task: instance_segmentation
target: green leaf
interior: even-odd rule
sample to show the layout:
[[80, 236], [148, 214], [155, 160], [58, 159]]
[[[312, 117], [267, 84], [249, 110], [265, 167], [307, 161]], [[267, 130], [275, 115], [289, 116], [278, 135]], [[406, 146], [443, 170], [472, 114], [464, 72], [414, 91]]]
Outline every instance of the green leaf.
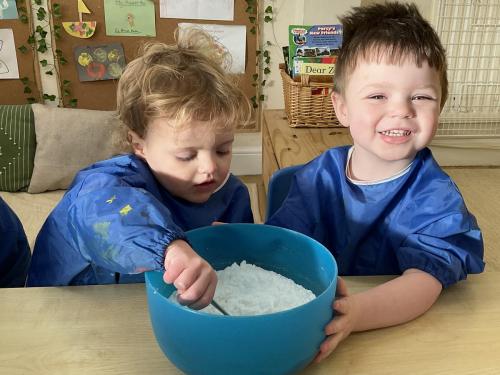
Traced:
[[56, 49], [55, 52], [57, 56], [62, 56], [62, 50], [60, 49]]
[[267, 23], [272, 21], [274, 19], [270, 16], [268, 16], [266, 15], [264, 19], [265, 20], [263, 21]]
[[256, 56], [259, 56], [261, 54], [261, 50], [256, 50]]
[[46, 45], [45, 44], [41, 44], [37, 49], [38, 52], [43, 53], [47, 52], [48, 49]]
[[21, 80], [20, 81], [25, 85], [29, 83], [29, 78], [27, 77], [23, 77], [19, 79]]
[[44, 100], [55, 101], [56, 97], [57, 96], [53, 95], [46, 94], [44, 92], [43, 97]]
[[25, 86], [24, 89], [24, 93], [28, 93], [26, 94], [32, 93], [32, 91], [30, 87], [29, 86]]
[[69, 62], [62, 56], [60, 56], [59, 59], [60, 64], [63, 65], [67, 64]]
[[266, 57], [265, 59], [265, 63], [268, 64], [269, 64], [271, 59], [269, 58], [271, 57]]
[[267, 41], [266, 43], [268, 46], [272, 46], [273, 45], [271, 41]]
[[[43, 8], [38, 8], [37, 15], [37, 19], [40, 21], [46, 20], [45, 19], [47, 13], [45, 9]], [[40, 5], [39, 3], [38, 5]]]
[[51, 69], [50, 71], [46, 71], [45, 74], [47, 75], [51, 75], [52, 76], [53, 75], [53, 71]]
[[23, 23], [26, 24], [28, 23], [28, 19], [27, 15], [23, 14], [19, 16], [19, 20]]
[[46, 67], [48, 64], [48, 62], [45, 58], [44, 60], [40, 60], [40, 63], [42, 67]]
[[245, 11], [246, 11], [246, 13], [253, 14], [257, 13], [255, 12], [255, 8], [252, 6], [248, 6]]
[[34, 97], [31, 97], [27, 98], [28, 105], [29, 104], [31, 104], [36, 103], [36, 99]]
[[254, 17], [250, 16], [249, 19], [252, 24], [255, 24], [256, 18], [257, 17]]
[[64, 81], [63, 79], [63, 87], [66, 87], [70, 85], [71, 83], [71, 81], [65, 79]]
[[263, 80], [261, 83], [262, 86], [265, 86], [266, 84], [266, 80]]
[[69, 102], [69, 106], [73, 108], [75, 108], [77, 105], [78, 100], [75, 98], [71, 99]]
[[266, 7], [264, 13], [271, 14], [273, 13], [273, 9], [271, 5], [270, 5]]
[[253, 74], [252, 77], [252, 78], [255, 82], [258, 78], [258, 74]]
[[34, 0], [34, 3], [39, 6], [43, 5], [42, 4], [42, 0]]
[[63, 95], [65, 96], [69, 96], [71, 94], [70, 91], [69, 91], [65, 89], [64, 91], [63, 89]]
[[256, 34], [256, 28], [254, 25], [250, 30], [250, 31], [252, 34]]
[[28, 38], [27, 42], [31, 45], [35, 44], [36, 41], [34, 33], [32, 33]]
[[19, 47], [18, 46], [18, 50], [22, 53], [27, 53], [28, 49], [27, 50], [26, 46], [22, 45]]
[[266, 75], [270, 73], [271, 71], [267, 66], [264, 70], [264, 74], [266, 74]]
[[263, 54], [264, 57], [269, 57], [269, 51], [267, 50], [265, 50]]
[[259, 101], [264, 101], [265, 99], [265, 95], [261, 94], [259, 97]]

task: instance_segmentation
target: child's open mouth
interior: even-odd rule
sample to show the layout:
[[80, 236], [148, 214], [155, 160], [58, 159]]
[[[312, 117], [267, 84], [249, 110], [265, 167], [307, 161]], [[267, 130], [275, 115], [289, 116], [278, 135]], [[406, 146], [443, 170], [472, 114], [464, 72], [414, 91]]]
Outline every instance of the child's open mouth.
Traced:
[[401, 130], [397, 129], [399, 130], [390, 130], [379, 132], [381, 134], [385, 136], [394, 137], [400, 137], [407, 136], [411, 135], [412, 132], [409, 130]]

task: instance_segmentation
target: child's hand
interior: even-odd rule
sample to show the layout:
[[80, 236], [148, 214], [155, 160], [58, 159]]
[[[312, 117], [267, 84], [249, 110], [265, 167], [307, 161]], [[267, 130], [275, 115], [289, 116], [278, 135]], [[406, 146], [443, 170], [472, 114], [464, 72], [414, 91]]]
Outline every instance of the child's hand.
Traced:
[[334, 319], [325, 327], [325, 332], [327, 337], [320, 347], [320, 351], [314, 361], [317, 363], [321, 361], [331, 354], [341, 341], [348, 337], [354, 328], [356, 319], [359, 313], [355, 300], [352, 296], [349, 295], [345, 282], [342, 278], [338, 277], [336, 296], [337, 297], [333, 303], [333, 308], [336, 312]]
[[215, 272], [209, 264], [194, 251], [188, 243], [182, 240], [175, 240], [168, 246], [165, 258], [165, 272], [163, 278], [166, 283], [173, 283], [179, 292], [178, 299], [181, 304], [186, 305], [194, 309], [200, 309], [206, 307], [212, 300], [214, 295], [217, 282], [217, 277]]

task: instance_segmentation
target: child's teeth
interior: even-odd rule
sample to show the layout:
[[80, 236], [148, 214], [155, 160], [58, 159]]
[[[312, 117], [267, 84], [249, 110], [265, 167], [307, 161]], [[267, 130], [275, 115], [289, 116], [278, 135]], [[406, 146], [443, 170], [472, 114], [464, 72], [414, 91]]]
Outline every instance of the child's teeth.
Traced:
[[411, 134], [411, 132], [407, 130], [391, 130], [387, 131], [383, 131], [382, 134], [388, 136], [407, 136]]

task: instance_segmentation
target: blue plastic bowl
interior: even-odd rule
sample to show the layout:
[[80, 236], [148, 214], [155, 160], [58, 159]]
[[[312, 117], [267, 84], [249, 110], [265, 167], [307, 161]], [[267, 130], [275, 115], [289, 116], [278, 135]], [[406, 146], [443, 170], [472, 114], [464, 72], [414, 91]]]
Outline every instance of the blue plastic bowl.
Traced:
[[332, 255], [323, 245], [308, 237], [296, 232], [272, 226], [253, 224], [227, 224], [197, 229], [187, 232], [189, 240], [198, 253], [217, 270], [223, 269], [235, 262], [239, 263], [244, 260], [268, 270], [282, 274], [314, 292], [317, 298], [299, 307], [277, 313], [254, 316], [229, 316], [213, 315], [188, 309], [174, 303], [167, 298], [176, 289], [171, 285], [164, 283], [160, 272], [147, 272], [145, 277], [150, 317], [156, 338], [162, 350], [172, 363], [187, 374], [225, 375], [288, 374], [301, 370], [315, 357], [324, 338], [324, 327], [332, 318], [332, 303], [336, 290], [337, 265]]

